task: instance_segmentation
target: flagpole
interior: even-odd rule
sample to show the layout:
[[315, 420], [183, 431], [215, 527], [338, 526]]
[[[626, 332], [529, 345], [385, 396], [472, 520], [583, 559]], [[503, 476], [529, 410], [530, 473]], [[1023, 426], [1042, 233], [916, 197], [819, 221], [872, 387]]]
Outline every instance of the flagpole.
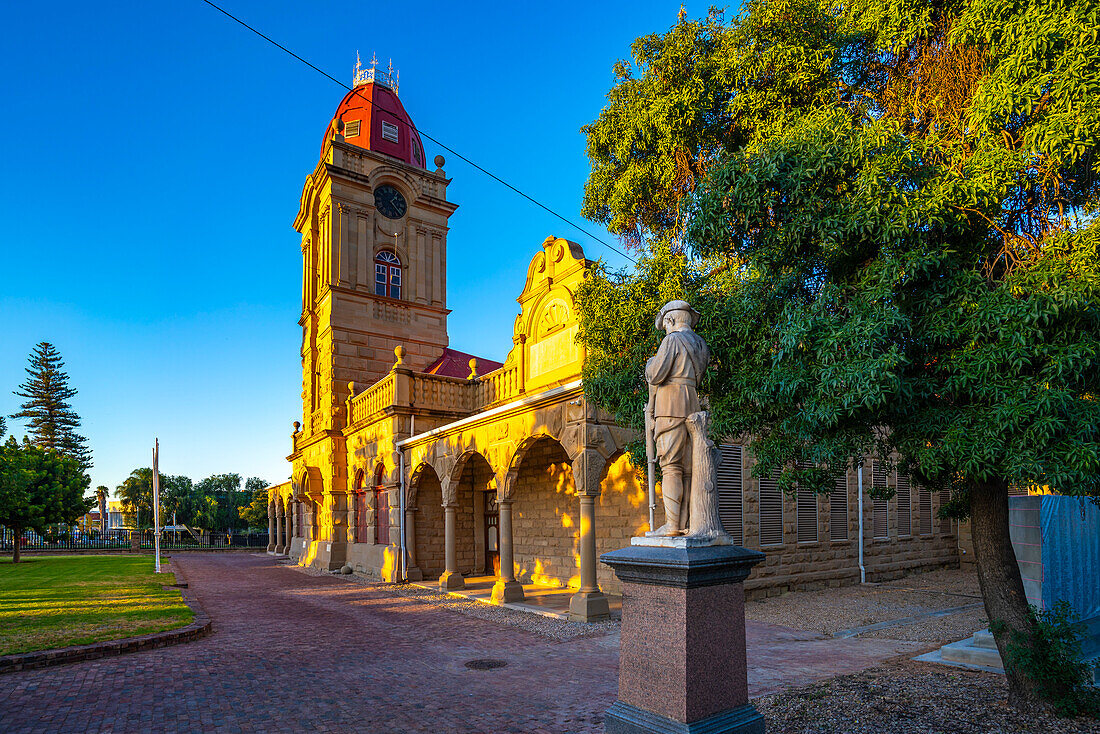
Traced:
[[155, 556], [155, 573], [161, 573], [160, 548], [160, 542], [161, 532], [159, 508], [159, 468], [158, 463], [159, 455], [159, 440], [155, 438], [155, 444], [153, 450], [152, 483], [153, 489], [154, 542]]

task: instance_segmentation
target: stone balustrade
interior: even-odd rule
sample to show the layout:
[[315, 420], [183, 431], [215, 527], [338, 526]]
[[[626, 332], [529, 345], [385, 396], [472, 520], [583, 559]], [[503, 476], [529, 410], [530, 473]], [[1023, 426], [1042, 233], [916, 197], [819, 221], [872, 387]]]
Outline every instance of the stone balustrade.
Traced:
[[481, 377], [477, 383], [476, 398], [478, 409], [505, 402], [519, 397], [523, 391], [522, 375], [517, 364], [502, 367]]
[[523, 391], [520, 371], [517, 366], [504, 367], [473, 380], [415, 372], [399, 367], [362, 392], [353, 396], [348, 402], [348, 424], [355, 424], [381, 414], [392, 408], [411, 408], [455, 414], [472, 414], [520, 397]]
[[480, 407], [475, 404], [475, 385], [466, 379], [420, 373], [413, 373], [412, 378], [412, 405], [419, 409], [453, 412], [459, 411], [470, 413], [475, 412]]
[[355, 396], [349, 401], [349, 423], [356, 423], [381, 412], [395, 403], [396, 392], [397, 372], [391, 372], [369, 388]]

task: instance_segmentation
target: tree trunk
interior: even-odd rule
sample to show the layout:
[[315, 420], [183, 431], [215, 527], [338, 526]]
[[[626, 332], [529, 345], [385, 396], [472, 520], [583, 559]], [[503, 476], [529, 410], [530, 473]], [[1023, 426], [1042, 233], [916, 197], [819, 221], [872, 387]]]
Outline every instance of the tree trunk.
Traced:
[[20, 560], [20, 548], [22, 541], [22, 528], [11, 528], [14, 532], [13, 549], [13, 563], [18, 563]]
[[1009, 687], [1009, 704], [1017, 709], [1032, 710], [1043, 708], [1042, 702], [1038, 699], [1036, 681], [1026, 672], [1011, 664], [1006, 648], [1016, 632], [1023, 633], [1029, 639], [1031, 624], [1028, 617], [1028, 606], [1017, 561], [1010, 541], [1007, 482], [999, 481], [970, 484], [970, 516], [975, 561], [986, 613], [1004, 666]]

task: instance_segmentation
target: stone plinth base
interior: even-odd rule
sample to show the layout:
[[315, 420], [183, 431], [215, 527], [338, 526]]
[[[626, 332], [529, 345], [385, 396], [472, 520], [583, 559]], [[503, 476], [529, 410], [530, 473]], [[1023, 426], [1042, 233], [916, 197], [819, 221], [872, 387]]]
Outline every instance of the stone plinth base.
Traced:
[[569, 613], [570, 620], [584, 622], [595, 622], [610, 619], [610, 611], [607, 596], [601, 592], [597, 591], [578, 591], [570, 598]]
[[628, 733], [685, 732], [714, 734], [763, 732], [763, 721], [748, 702], [743, 583], [753, 566], [763, 560], [763, 554], [732, 545], [675, 548], [662, 545], [638, 545], [601, 555], [601, 560], [612, 567], [623, 585], [619, 699], [608, 712], [605, 727], [608, 732]]
[[725, 545], [733, 545], [733, 540], [731, 536], [723, 534], [723, 535], [701, 537], [695, 536], [636, 536], [631, 538], [631, 546], [637, 546], [680, 548], [695, 548]]
[[493, 585], [491, 598], [492, 602], [498, 604], [523, 601], [525, 597], [521, 583], [517, 581], [505, 581], [498, 579]]
[[445, 571], [439, 578], [439, 586], [441, 590], [455, 590], [464, 588], [464, 578], [462, 573]]
[[648, 734], [715, 734], [729, 732], [736, 732], [740, 734], [765, 734], [765, 723], [763, 718], [751, 704], [722, 712], [713, 716], [690, 723], [684, 723], [617, 701], [606, 712], [604, 721], [605, 731], [609, 734], [635, 734], [641, 732]]

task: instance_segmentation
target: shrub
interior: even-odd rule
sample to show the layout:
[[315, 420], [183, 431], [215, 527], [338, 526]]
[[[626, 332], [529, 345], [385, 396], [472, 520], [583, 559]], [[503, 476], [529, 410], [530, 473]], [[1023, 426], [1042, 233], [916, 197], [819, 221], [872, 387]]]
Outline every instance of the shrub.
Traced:
[[1032, 604], [1029, 608], [1030, 632], [1014, 632], [1006, 647], [1007, 656], [1037, 683], [1038, 693], [1059, 716], [1073, 717], [1085, 715], [1100, 718], [1100, 690], [1091, 686], [1093, 666], [1082, 659], [1083, 633], [1078, 623], [1078, 616], [1067, 601], [1060, 600], [1050, 610], [1041, 611]]

